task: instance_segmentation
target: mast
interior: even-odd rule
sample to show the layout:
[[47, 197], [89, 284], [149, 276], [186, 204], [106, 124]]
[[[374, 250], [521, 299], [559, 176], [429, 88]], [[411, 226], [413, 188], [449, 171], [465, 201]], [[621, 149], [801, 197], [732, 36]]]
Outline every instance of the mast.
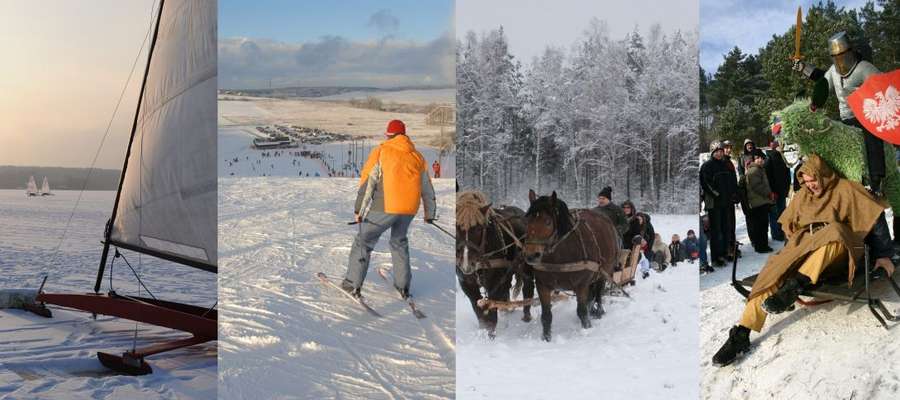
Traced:
[[146, 65], [133, 122], [130, 138], [121, 174], [116, 196], [111, 215], [106, 227], [104, 235], [104, 245], [102, 253], [96, 281], [94, 289], [95, 293], [99, 293], [104, 273], [110, 245], [110, 238], [112, 230], [112, 224], [115, 219], [121, 195], [122, 188], [124, 181], [133, 143], [137, 129], [137, 125], [152, 58], [158, 36], [160, 23], [165, 0], [160, 0], [160, 3], [150, 47], [148, 53]]

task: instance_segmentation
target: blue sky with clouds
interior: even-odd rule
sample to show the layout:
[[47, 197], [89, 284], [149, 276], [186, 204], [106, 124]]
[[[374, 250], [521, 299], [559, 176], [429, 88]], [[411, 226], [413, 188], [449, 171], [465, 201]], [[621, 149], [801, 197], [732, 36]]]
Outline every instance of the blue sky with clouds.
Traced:
[[384, 87], [452, 84], [455, 70], [454, 33], [454, 0], [415, 1], [411, 0], [370, 0], [302, 1], [276, 0], [255, 1], [219, 0], [219, 81], [222, 88], [251, 88], [266, 87], [271, 80], [273, 86], [369, 86]]
[[[700, 0], [700, 63], [706, 72], [714, 73], [726, 53], [736, 45], [745, 53], [755, 54], [776, 34], [781, 34], [788, 30], [795, 22], [797, 6], [802, 6], [805, 20], [806, 12], [812, 4], [818, 4], [819, 0]], [[866, 0], [848, 0], [844, 1], [835, 1], [838, 7], [859, 8], [866, 4]]]

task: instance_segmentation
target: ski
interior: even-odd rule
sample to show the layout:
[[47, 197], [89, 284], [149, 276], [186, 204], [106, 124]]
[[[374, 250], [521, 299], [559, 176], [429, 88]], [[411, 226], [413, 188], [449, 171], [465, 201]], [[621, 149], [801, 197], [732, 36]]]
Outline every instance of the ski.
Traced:
[[361, 297], [359, 298], [355, 297], [349, 293], [348, 293], [330, 279], [326, 274], [322, 272], [318, 272], [316, 275], [323, 284], [332, 288], [344, 295], [346, 297], [359, 304], [368, 312], [375, 317], [382, 318], [383, 316], [376, 311], [367, 304]]
[[[427, 317], [417, 306], [411, 296], [405, 300], [414, 316], [418, 319], [423, 319]], [[376, 269], [378, 273], [385, 282], [389, 284], [393, 287], [393, 285], [390, 281], [386, 275], [391, 273], [380, 267]]]

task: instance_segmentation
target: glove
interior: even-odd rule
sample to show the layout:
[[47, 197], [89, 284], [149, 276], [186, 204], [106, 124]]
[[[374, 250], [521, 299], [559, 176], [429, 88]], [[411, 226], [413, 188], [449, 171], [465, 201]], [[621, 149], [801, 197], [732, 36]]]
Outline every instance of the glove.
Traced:
[[801, 72], [803, 71], [805, 67], [805, 63], [798, 59], [793, 61], [792, 70], [796, 72]]

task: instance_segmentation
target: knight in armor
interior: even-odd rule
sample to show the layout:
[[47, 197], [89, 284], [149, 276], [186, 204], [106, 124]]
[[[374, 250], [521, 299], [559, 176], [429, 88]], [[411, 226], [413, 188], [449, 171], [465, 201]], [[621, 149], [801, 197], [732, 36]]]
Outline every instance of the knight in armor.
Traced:
[[848, 97], [858, 88], [862, 85], [869, 76], [881, 72], [871, 63], [862, 59], [852, 46], [850, 37], [844, 32], [838, 32], [829, 38], [828, 45], [833, 64], [826, 72], [799, 60], [794, 60], [794, 70], [800, 72], [808, 79], [816, 82], [812, 98], [812, 104], [818, 108], [824, 106], [831, 91], [837, 96], [841, 121], [846, 124], [860, 128], [864, 133], [865, 152], [867, 161], [868, 173], [867, 187], [873, 194], [881, 195], [881, 185], [886, 171], [884, 147], [884, 142], [870, 132], [857, 121], [847, 101]]

